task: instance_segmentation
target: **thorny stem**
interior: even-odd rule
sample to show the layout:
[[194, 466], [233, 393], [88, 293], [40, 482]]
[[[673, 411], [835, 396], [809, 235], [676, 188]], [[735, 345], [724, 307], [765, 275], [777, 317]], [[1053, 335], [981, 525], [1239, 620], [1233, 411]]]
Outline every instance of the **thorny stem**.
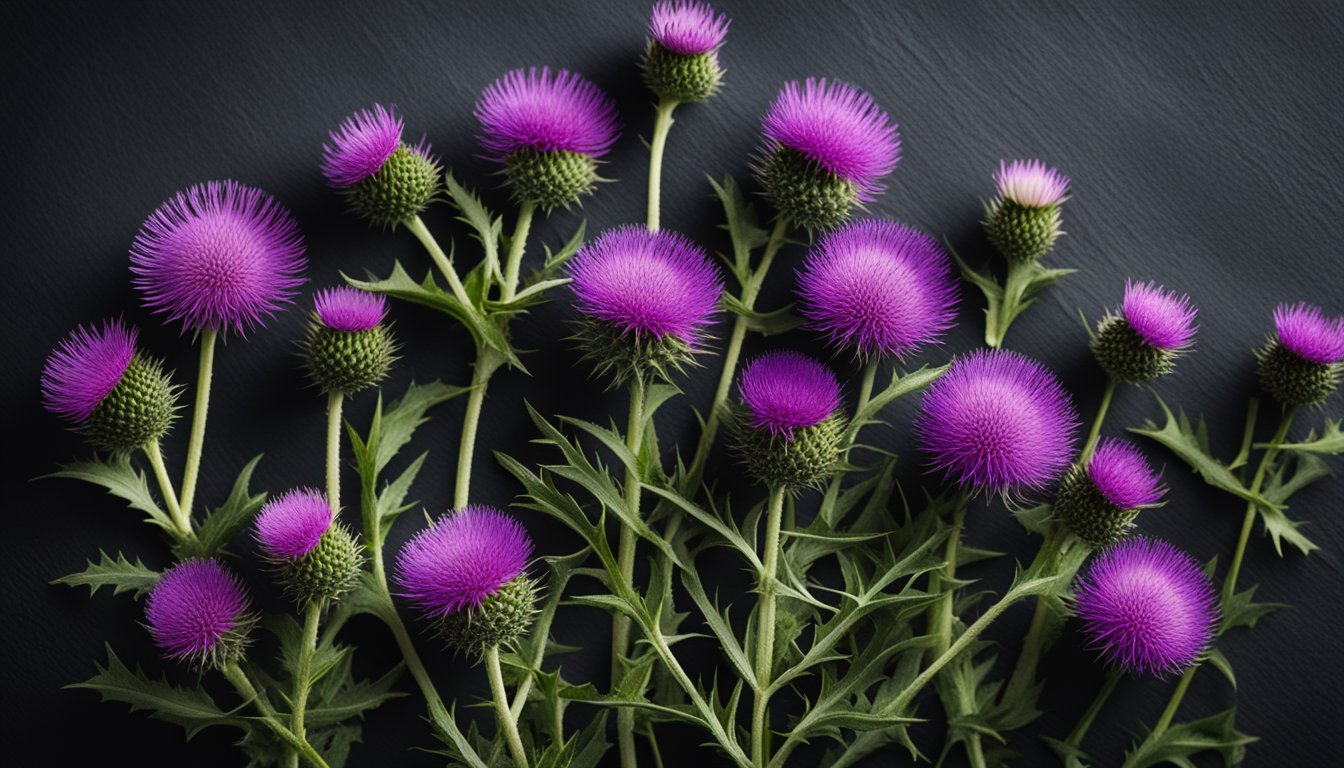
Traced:
[[461, 304], [465, 311], [474, 311], [472, 303], [467, 295], [463, 285], [450, 260], [439, 245], [420, 217], [417, 214], [404, 222], [407, 227], [418, 239], [447, 281], [454, 296]]
[[1002, 298], [997, 315], [986, 311], [986, 345], [992, 348], [1000, 348], [1004, 340], [1008, 328], [1015, 318], [1021, 304], [1023, 296], [1031, 280], [1032, 263], [1019, 264], [1010, 259]]
[[[829, 524], [833, 525], [837, 522], [833, 519], [835, 505], [838, 499], [844, 474], [843, 470], [837, 470], [833, 475], [819, 508], [818, 515]], [[866, 407], [870, 401], [875, 382], [878, 364], [876, 358], [867, 363], [864, 368], [855, 409], [855, 416]], [[841, 463], [847, 462], [850, 449], [853, 445], [846, 445], [841, 456]]]
[[190, 531], [190, 522], [202, 455], [212, 380], [214, 351], [217, 335], [213, 330], [205, 329], [200, 332], [200, 356], [196, 396], [193, 408], [193, 415], [180, 500], [180, 514], [187, 522], [187, 530]]
[[470, 390], [468, 397], [460, 439], [454, 491], [454, 507], [460, 509], [468, 504], [475, 444], [484, 402], [490, 379], [503, 361], [495, 350], [483, 344], [478, 344]]
[[340, 510], [340, 455], [341, 417], [344, 395], [340, 392], [331, 392], [328, 397], [326, 441], [326, 485], [327, 497], [334, 519]]
[[[641, 375], [637, 373], [631, 378], [629, 401], [629, 414], [626, 437], [626, 447], [634, 458], [634, 466], [627, 468], [624, 483], [625, 502], [629, 515], [639, 517], [641, 482], [637, 467], [646, 425], [644, 413], [645, 385]], [[623, 678], [623, 660], [628, 651], [631, 627], [630, 617], [619, 613], [613, 620], [611, 659], [611, 683], [613, 691]], [[624, 707], [617, 712], [618, 742], [622, 767], [633, 768], [636, 764], [634, 732], [634, 710]], [[633, 584], [637, 538], [635, 532], [629, 525], [621, 525], [618, 558], [619, 575], [623, 584]]]
[[517, 293], [521, 264], [525, 251], [529, 232], [536, 208], [536, 204], [532, 202], [522, 202], [520, 206], [514, 233], [509, 242], [509, 248], [506, 260], [503, 286], [501, 290], [501, 297], [504, 302], [510, 302]]
[[144, 445], [142, 449], [150, 463], [166, 505], [178, 532], [179, 539], [184, 542], [194, 539], [194, 535], [189, 517], [183, 514], [177, 495], [164, 463], [160, 444], [157, 439]]
[[785, 489], [781, 486], [770, 489], [766, 515], [767, 524], [762, 555], [763, 566], [758, 588], [760, 592], [758, 617], [756, 626], [755, 673], [758, 685], [754, 701], [752, 727], [752, 760], [757, 767], [763, 768], [769, 764], [769, 699], [768, 692], [773, 674], [774, 644], [777, 601], [776, 585], [780, 552], [780, 530]]
[[318, 768], [328, 768], [328, 764], [306, 739], [294, 733], [283, 725], [274, 709], [253, 684], [236, 662], [231, 662], [221, 668], [221, 672], [231, 683], [246, 703], [252, 703], [262, 715], [263, 722], [281, 739], [312, 765]]
[[1083, 450], [1080, 460], [1080, 465], [1085, 465], [1090, 461], [1096, 446], [1101, 428], [1116, 389], [1116, 382], [1114, 378], [1108, 377], [1099, 408]]
[[660, 230], [660, 193], [663, 158], [667, 138], [673, 122], [672, 113], [680, 102], [670, 99], [662, 99], [656, 107], [656, 115], [650, 147], [650, 164], [648, 180], [647, 213], [647, 227], [652, 233]]
[[506, 739], [516, 768], [528, 768], [528, 759], [522, 742], [517, 723], [510, 709], [508, 695], [504, 685], [500, 663], [498, 645], [488, 647], [485, 656], [485, 662], [492, 693], [493, 702], [500, 728], [505, 732]]
[[311, 685], [312, 667], [322, 609], [321, 601], [313, 600], [308, 602], [305, 610], [302, 643], [297, 667], [295, 671], [291, 721], [291, 729], [296, 736], [302, 739], [306, 739], [304, 719], [307, 702]]

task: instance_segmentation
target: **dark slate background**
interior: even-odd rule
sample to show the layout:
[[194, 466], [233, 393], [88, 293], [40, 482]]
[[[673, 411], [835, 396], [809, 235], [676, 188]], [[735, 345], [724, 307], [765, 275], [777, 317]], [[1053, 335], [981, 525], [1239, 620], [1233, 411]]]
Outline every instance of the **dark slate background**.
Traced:
[[[534, 245], [563, 241], [585, 215], [593, 231], [642, 218], [650, 103], [634, 65], [644, 40], [647, 2], [450, 3], [248, 2], [226, 8], [164, 3], [7, 3], [2, 11], [3, 239], [5, 506], [2, 742], [10, 755], [40, 754], [45, 764], [72, 765], [117, 755], [144, 765], [238, 764], [224, 732], [207, 732], [184, 746], [181, 730], [60, 686], [88, 678], [107, 641], [124, 657], [160, 671], [132, 600], [47, 585], [105, 548], [165, 564], [163, 545], [114, 500], [75, 482], [28, 481], [86, 450], [39, 407], [37, 378], [47, 350], [75, 325], [122, 313], [142, 327], [144, 343], [188, 380], [196, 365], [189, 342], [139, 308], [128, 281], [126, 249], [143, 218], [174, 191], [201, 180], [230, 177], [271, 190], [299, 216], [309, 244], [311, 288], [337, 283], [339, 271], [386, 273], [395, 258], [424, 268], [426, 261], [409, 234], [370, 231], [346, 215], [317, 172], [325, 132], [353, 109], [378, 101], [397, 103], [412, 134], [425, 133], [453, 169], [503, 209], [507, 202], [477, 151], [471, 107], [481, 89], [510, 67], [547, 64], [579, 70], [615, 95], [628, 129], [603, 171], [616, 180], [577, 212], [561, 212], [534, 229]], [[722, 58], [730, 74], [720, 98], [678, 111], [665, 173], [664, 222], [717, 249], [726, 246], [705, 174], [746, 176], [760, 115], [785, 79], [827, 74], [866, 87], [902, 126], [904, 159], [874, 210], [944, 235], [973, 260], [989, 255], [976, 223], [999, 158], [1043, 157], [1075, 179], [1064, 239], [1051, 263], [1082, 268], [1013, 327], [1008, 345], [1046, 360], [1068, 383], [1086, 420], [1094, 414], [1102, 381], [1087, 351], [1077, 309], [1094, 318], [1119, 299], [1127, 275], [1190, 291], [1200, 308], [1198, 351], [1157, 387], [1167, 400], [1208, 416], [1213, 440], [1230, 455], [1253, 384], [1250, 349], [1264, 340], [1276, 302], [1303, 299], [1344, 311], [1341, 113], [1344, 19], [1334, 2], [1064, 3], [724, 2], [735, 23]], [[1305, 490], [1294, 507], [1324, 551], [1279, 559], [1265, 539], [1254, 538], [1242, 583], [1263, 583], [1262, 597], [1295, 605], [1223, 643], [1239, 674], [1239, 695], [1215, 673], [1200, 674], [1181, 713], [1190, 720], [1238, 703], [1241, 728], [1259, 737], [1250, 765], [1324, 764], [1339, 713], [1344, 483]], [[303, 385], [293, 352], [305, 311], [293, 308], [249, 340], [233, 339], [219, 352], [202, 496], [216, 504], [245, 460], [264, 450], [256, 483], [271, 491], [321, 482], [323, 403]], [[542, 308], [515, 326], [541, 387], [515, 372], [498, 375], [487, 404], [473, 489], [475, 500], [506, 506], [517, 489], [489, 457], [494, 448], [539, 461], [521, 405], [525, 397], [543, 411], [601, 419], [624, 412], [623, 397], [591, 384], [560, 337], [564, 302]], [[1148, 444], [1167, 469], [1171, 504], [1144, 516], [1142, 527], [1207, 557], [1232, 548], [1243, 506], [1202, 486], [1180, 463]], [[410, 379], [465, 383], [470, 350], [462, 332], [434, 314], [398, 305], [393, 314], [407, 353], [388, 389], [399, 393]], [[406, 748], [432, 746], [414, 695], [373, 712], [351, 765], [437, 765], [438, 759]], [[1063, 736], [1102, 678], [1071, 630], [1045, 666], [1053, 681], [1034, 734]], [[1104, 765], [1117, 765], [1130, 733], [1156, 719], [1171, 682], [1123, 684], [1086, 745]], [[414, 493], [435, 513], [447, 506], [462, 402], [442, 406], [415, 444], [433, 453]], [[564, 663], [569, 678], [604, 677], [607, 620], [576, 609], [555, 626], [560, 640], [588, 647]], [[1035, 546], [998, 505], [973, 512], [968, 540], [1027, 558]], [[441, 689], [467, 703], [484, 689], [483, 674], [422, 644]], [[688, 400], [664, 409], [663, 435], [686, 437], [694, 423], [688, 405], [706, 402], [718, 370], [712, 365], [686, 381]], [[395, 652], [378, 626], [358, 620], [350, 629], [370, 673], [392, 662]], [[1150, 393], [1122, 389], [1105, 432], [1115, 434], [1157, 412]], [[959, 329], [926, 362], [975, 345], [981, 326], [979, 298], [967, 291]], [[913, 399], [891, 409], [892, 427], [868, 435], [881, 446], [909, 452]], [[713, 757], [689, 735], [665, 739], [670, 766]], [[525, 515], [543, 553], [569, 551], [571, 542], [549, 522]], [[463, 229], [442, 206], [427, 216], [433, 230], [469, 248]], [[764, 307], [785, 300], [797, 249], [781, 260]], [[1017, 608], [992, 633], [1012, 651], [1029, 609]], [[1023, 765], [1050, 764], [1038, 739], [1018, 734]], [[1012, 564], [1004, 558], [974, 572], [1002, 589]], [[714, 662], [710, 642], [682, 646], [699, 669]], [[180, 427], [166, 446], [178, 466], [187, 430]], [[365, 394], [347, 412], [362, 425], [372, 404]], [[1300, 425], [1342, 412], [1339, 397]], [[263, 573], [248, 570], [254, 593], [268, 592]], [[917, 465], [912, 452], [902, 472], [913, 491]], [[927, 728], [921, 742], [936, 755], [938, 734]], [[776, 343], [814, 348], [803, 333]], [[1263, 408], [1261, 435], [1272, 429], [1273, 406]], [[388, 546], [397, 547], [414, 526], [399, 526]]]

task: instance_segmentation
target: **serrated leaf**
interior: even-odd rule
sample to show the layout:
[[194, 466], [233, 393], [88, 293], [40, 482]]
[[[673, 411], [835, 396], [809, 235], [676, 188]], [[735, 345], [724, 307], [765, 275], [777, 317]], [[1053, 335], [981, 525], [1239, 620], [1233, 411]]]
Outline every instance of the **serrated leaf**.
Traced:
[[111, 586], [114, 595], [129, 591], [138, 599], [150, 590], [158, 581], [160, 574], [145, 566], [138, 557], [130, 563], [120, 551], [114, 559], [101, 549], [99, 562], [88, 561], [88, 566], [84, 571], [59, 578], [50, 583], [72, 586], [89, 586], [91, 596], [102, 586]]
[[365, 713], [392, 699], [407, 695], [393, 689], [402, 674], [404, 664], [400, 663], [375, 680], [363, 680], [343, 687], [334, 694], [328, 702], [316, 707], [310, 707], [306, 714], [306, 721], [313, 727], [335, 724], [353, 718], [362, 718]]
[[586, 221], [581, 221], [575, 232], [567, 242], [558, 250], [553, 253], [549, 245], [543, 245], [545, 257], [542, 267], [530, 275], [524, 285], [529, 286], [552, 279], [577, 252], [583, 246], [586, 227]]
[[409, 443], [417, 428], [427, 422], [426, 413], [432, 407], [469, 392], [471, 388], [450, 386], [436, 380], [424, 385], [412, 382], [401, 399], [392, 403], [383, 410], [377, 444], [375, 469], [379, 474], [405, 445]]
[[213, 557], [218, 554], [251, 520], [267, 499], [267, 493], [250, 494], [249, 488], [252, 475], [263, 455], [259, 454], [246, 464], [237, 477], [229, 495], [223, 504], [208, 514], [198, 527], [198, 534], [195, 542], [187, 542], [181, 549], [181, 556]]
[[724, 228], [728, 231], [733, 248], [733, 259], [724, 259], [741, 286], [745, 286], [751, 278], [751, 253], [768, 242], [769, 233], [759, 226], [755, 210], [747, 200], [740, 187], [731, 175], [725, 175], [722, 184], [710, 177], [709, 181], [721, 203], [725, 214]]
[[724, 309], [746, 320], [746, 330], [766, 336], [782, 334], [803, 326], [804, 319], [793, 313], [794, 305], [790, 304], [771, 312], [762, 312], [748, 307], [737, 297], [725, 292], [721, 299]]
[[1277, 509], [1277, 505], [1260, 495], [1251, 493], [1228, 467], [1209, 453], [1206, 425], [1201, 420], [1197, 428], [1192, 426], [1183, 409], [1176, 416], [1159, 396], [1157, 401], [1164, 415], [1164, 424], [1160, 427], [1150, 419], [1140, 428], [1129, 428], [1130, 432], [1148, 437], [1167, 447], [1203, 478], [1210, 485], [1264, 508]]
[[1245, 746], [1259, 739], [1235, 730], [1235, 708], [1194, 722], [1175, 724], [1159, 735], [1151, 735], [1127, 753], [1123, 768], [1144, 768], [1168, 763], [1183, 768], [1195, 768], [1196, 764], [1190, 758], [1202, 752], [1215, 751], [1219, 753], [1227, 766], [1238, 765], [1245, 757]]
[[1256, 444], [1260, 448], [1276, 447], [1281, 450], [1287, 451], [1334, 455], [1344, 454], [1344, 419], [1332, 420], [1327, 419], [1319, 437], [1314, 429], [1309, 434], [1306, 440], [1295, 443], [1285, 443], [1274, 446], [1268, 443]]
[[444, 188], [451, 203], [459, 212], [458, 220], [471, 226], [477, 240], [481, 243], [483, 250], [483, 263], [486, 274], [486, 284], [491, 280], [503, 281], [503, 277], [499, 262], [498, 252], [503, 226], [502, 217], [497, 216], [487, 209], [476, 194], [459, 183], [450, 171], [444, 173]]
[[1237, 684], [1236, 678], [1229, 660], [1226, 657], [1219, 649], [1215, 647], [1207, 650], [1204, 656], [1206, 662], [1208, 663], [1221, 673], [1229, 682], [1235, 691]]
[[70, 688], [95, 690], [100, 693], [104, 701], [119, 701], [130, 705], [131, 711], [148, 710], [154, 718], [179, 725], [186, 730], [188, 738], [211, 726], [247, 727], [245, 719], [218, 707], [208, 693], [199, 688], [189, 689], [147, 677], [139, 667], [131, 671], [119, 658], [109, 646], [105, 646], [108, 657], [107, 666], [95, 665], [99, 672], [87, 681], [66, 686]]
[[1259, 586], [1254, 585], [1245, 590], [1234, 594], [1220, 606], [1222, 617], [1219, 632], [1221, 634], [1229, 629], [1242, 627], [1253, 628], [1259, 620], [1270, 613], [1290, 606], [1286, 603], [1268, 602], [1255, 602], [1253, 598]]
[[134, 509], [145, 513], [147, 522], [175, 535], [177, 529], [170, 517], [159, 505], [149, 488], [146, 475], [131, 464], [130, 456], [125, 454], [106, 459], [96, 457], [92, 460], [62, 465], [58, 471], [38, 478], [64, 478], [81, 480], [104, 488], [108, 493], [124, 500]]
[[377, 508], [382, 534], [384, 538], [397, 518], [404, 512], [412, 508], [415, 504], [404, 504], [405, 497], [427, 458], [429, 452], [423, 452], [405, 468], [396, 479], [384, 486], [377, 499]]
[[916, 392], [932, 384], [948, 370], [949, 364], [932, 368], [924, 366], [915, 371], [902, 375], [897, 371], [893, 371], [892, 381], [884, 388], [873, 395], [865, 407], [856, 412], [846, 431], [845, 444], [853, 443], [859, 431], [864, 425], [874, 422], [885, 407], [904, 395]]

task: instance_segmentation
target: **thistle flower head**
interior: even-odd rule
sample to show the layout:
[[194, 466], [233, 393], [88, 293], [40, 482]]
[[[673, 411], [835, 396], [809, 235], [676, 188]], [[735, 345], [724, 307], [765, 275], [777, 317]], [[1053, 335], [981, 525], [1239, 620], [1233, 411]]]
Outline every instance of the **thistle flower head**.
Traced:
[[231, 181], [201, 183], [175, 195], [148, 218], [133, 241], [130, 252], [133, 283], [143, 295], [145, 306], [192, 330], [247, 332], [292, 300], [305, 268], [304, 247], [295, 219], [266, 192]]
[[693, 56], [712, 53], [722, 46], [728, 32], [731, 21], [708, 4], [697, 0], [660, 0], [653, 5], [649, 29], [650, 36], [658, 45], [681, 56]]
[[338, 188], [350, 187], [375, 175], [401, 145], [404, 127], [402, 118], [395, 113], [395, 108], [376, 104], [371, 109], [358, 111], [343, 121], [337, 130], [329, 133], [331, 144], [323, 144], [322, 172], [331, 186]]
[[374, 385], [386, 376], [396, 358], [397, 344], [389, 328], [383, 324], [388, 305], [384, 296], [347, 286], [339, 286], [320, 291], [314, 298], [315, 311], [303, 344], [306, 365], [310, 379], [324, 392], [351, 395]]
[[521, 150], [533, 150], [539, 152], [573, 152], [595, 158], [605, 155], [619, 135], [620, 127], [614, 102], [595, 85], [575, 73], [562, 69], [554, 73], [547, 67], [512, 70], [486, 88], [474, 109], [481, 126], [480, 142], [491, 156], [500, 161]]
[[774, 437], [792, 438], [795, 431], [821, 423], [838, 410], [841, 404], [840, 386], [834, 374], [823, 364], [805, 355], [791, 351], [775, 351], [759, 356], [746, 367], [740, 377], [739, 390], [752, 429], [768, 431]]
[[948, 254], [930, 236], [897, 222], [874, 220], [852, 222], [823, 236], [809, 253], [799, 273], [798, 288], [803, 314], [813, 328], [823, 333], [835, 347], [854, 350], [860, 357], [891, 356], [902, 358], [924, 344], [934, 341], [953, 324], [958, 291]]
[[1001, 161], [999, 171], [993, 176], [999, 196], [1028, 208], [1043, 208], [1059, 205], [1067, 199], [1069, 179], [1054, 168], [1049, 168], [1040, 160], [1016, 160], [1011, 162]]
[[122, 319], [107, 320], [101, 327], [79, 327], [63, 340], [48, 358], [41, 376], [42, 401], [47, 410], [74, 425], [80, 425], [87, 421], [99, 404], [121, 381], [136, 354], [137, 331], [127, 326]]
[[1059, 236], [1063, 234], [1060, 206], [1067, 199], [1068, 179], [1053, 168], [1048, 168], [1039, 160], [1000, 162], [1000, 169], [994, 176], [998, 195], [986, 206], [986, 217], [983, 223], [989, 240], [1011, 263], [1024, 264], [1038, 260], [1052, 249]]
[[1131, 442], [1107, 437], [1098, 443], [1086, 467], [1087, 476], [1099, 493], [1111, 504], [1120, 509], [1127, 510], [1153, 506], [1159, 502], [1163, 494], [1160, 474], [1154, 471], [1141, 451]]
[[1276, 334], [1265, 347], [1257, 351], [1257, 373], [1261, 386], [1279, 402], [1290, 407], [1302, 407], [1321, 404], [1338, 388], [1344, 368], [1344, 317], [1328, 318], [1320, 308], [1303, 303], [1278, 305], [1274, 314]]
[[1077, 420], [1068, 395], [1053, 374], [1041, 364], [1016, 352], [1001, 350], [978, 350], [955, 360], [950, 369], [926, 392], [915, 427], [924, 451], [931, 455], [932, 465], [969, 490], [1008, 493], [1040, 489], [1055, 479], [1072, 463]]
[[1094, 548], [1105, 547], [1122, 539], [1130, 533], [1141, 509], [1157, 506], [1164, 492], [1159, 473], [1154, 471], [1137, 447], [1126, 441], [1106, 438], [1098, 443], [1091, 457], [1085, 464], [1072, 467], [1062, 480], [1056, 493], [1054, 511], [1075, 535]]
[[1344, 361], [1344, 317], [1330, 318], [1319, 308], [1300, 301], [1297, 305], [1281, 304], [1273, 311], [1278, 341], [1290, 352], [1301, 359], [1320, 365], [1333, 365]]
[[406, 597], [427, 617], [439, 619], [480, 606], [492, 595], [523, 574], [532, 550], [531, 542], [522, 526], [510, 515], [490, 507], [468, 506], [440, 518], [418, 534], [404, 546], [398, 558], [396, 580], [401, 596]]
[[237, 578], [218, 561], [213, 559], [188, 559], [163, 573], [149, 594], [146, 603], [147, 625], [156, 644], [168, 659], [189, 661], [204, 665], [232, 661], [241, 656], [246, 634], [252, 622], [248, 614], [248, 599]]
[[1105, 660], [1134, 674], [1178, 673], [1192, 665], [1210, 644], [1218, 614], [1215, 591], [1197, 561], [1169, 543], [1135, 536], [1111, 547], [1094, 560], [1086, 576], [1080, 579], [1075, 591], [1075, 608], [1085, 632]]
[[372, 109], [358, 111], [346, 119], [337, 130], [329, 133], [331, 144], [323, 144], [322, 172], [331, 186], [341, 191], [352, 211], [375, 226], [395, 227], [416, 217], [429, 205], [438, 189], [441, 169], [429, 146], [423, 139], [414, 147], [403, 141], [403, 120], [393, 109], [376, 103]]
[[1127, 279], [1121, 314], [1129, 325], [1147, 345], [1161, 350], [1178, 351], [1187, 348], [1191, 343], [1196, 330], [1195, 321], [1197, 310], [1192, 304], [1188, 295], [1166, 290], [1154, 282], [1142, 283]]
[[307, 555], [314, 550], [332, 525], [333, 515], [329, 502], [324, 494], [311, 488], [296, 488], [268, 501], [262, 508], [255, 519], [255, 531], [257, 540], [265, 554], [272, 560], [293, 560]]
[[326, 328], [346, 332], [360, 332], [369, 330], [380, 324], [386, 316], [387, 303], [384, 295], [361, 290], [348, 286], [337, 286], [322, 290], [314, 297], [314, 306], [318, 319]]

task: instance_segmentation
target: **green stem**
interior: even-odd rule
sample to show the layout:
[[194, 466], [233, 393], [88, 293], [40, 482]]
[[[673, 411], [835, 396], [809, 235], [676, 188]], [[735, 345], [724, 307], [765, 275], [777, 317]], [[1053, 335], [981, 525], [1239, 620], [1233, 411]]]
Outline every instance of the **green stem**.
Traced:
[[1080, 464], [1087, 464], [1094, 452], [1102, 425], [1113, 398], [1116, 388], [1116, 382], [1114, 378], [1108, 377], [1099, 408], [1083, 450], [1080, 460]]
[[[1045, 597], [1038, 595], [1028, 631], [1024, 637], [1022, 647], [1012, 673], [1000, 697], [1001, 702], [1019, 700], [1036, 682], [1036, 674], [1041, 656], [1045, 650], [1047, 632], [1051, 617], [1051, 608]], [[1033, 563], [1032, 569], [1053, 573], [1057, 567], [1057, 562], [1062, 551], [1065, 537], [1053, 528], [1045, 537]]]
[[334, 517], [340, 513], [340, 455], [341, 417], [344, 395], [340, 392], [331, 392], [328, 397], [326, 440], [326, 485], [328, 501]]
[[1099, 712], [1112, 694], [1121, 678], [1121, 672], [1118, 668], [1114, 668], [1109, 671], [1104, 684], [1077, 723], [1065, 741], [1065, 745], [1074, 749], [1078, 749]]
[[200, 332], [200, 357], [196, 395], [182, 487], [180, 515], [186, 520], [187, 530], [191, 529], [190, 522], [202, 455], [209, 404], [213, 369], [214, 352], [217, 334], [213, 331], [207, 329]]
[[[631, 378], [629, 412], [626, 437], [626, 446], [637, 466], [645, 430], [644, 413], [645, 386], [642, 377], [637, 374]], [[624, 614], [617, 614], [613, 620], [611, 659], [611, 686], [614, 692], [623, 677], [623, 660], [628, 652], [632, 620]], [[623, 708], [617, 712], [618, 743], [622, 767], [633, 768], [636, 764], [633, 709]], [[637, 538], [634, 529], [627, 525], [622, 525], [620, 531], [618, 557], [619, 575], [625, 585], [633, 584]], [[635, 466], [626, 468], [624, 487], [625, 502], [629, 515], [638, 519], [641, 488], [641, 480]]]
[[752, 727], [752, 760], [757, 767], [763, 768], [769, 764], [769, 755], [768, 690], [772, 681], [777, 600], [776, 585], [780, 552], [780, 530], [785, 489], [780, 486], [770, 489], [766, 515], [767, 524], [762, 555], [763, 565], [758, 587], [760, 591], [759, 610], [756, 625], [755, 671], [757, 686], [754, 701]]
[[328, 764], [306, 739], [297, 735], [283, 725], [274, 709], [253, 684], [236, 662], [230, 662], [220, 669], [223, 674], [235, 688], [245, 702], [254, 704], [262, 716], [263, 722], [281, 739], [312, 765], [318, 768], [328, 768]]
[[477, 346], [476, 360], [473, 366], [473, 375], [461, 432], [455, 482], [454, 507], [459, 509], [468, 505], [475, 443], [484, 402], [490, 380], [502, 361], [498, 353], [491, 348], [482, 344]]
[[[834, 518], [834, 511], [845, 472], [838, 469], [833, 475], [818, 510], [818, 515], [833, 527], [837, 522]], [[855, 409], [855, 415], [863, 410], [870, 401], [875, 382], [878, 364], [878, 359], [872, 359], [864, 367]], [[841, 464], [847, 463], [849, 452], [851, 445], [846, 445], [841, 456]]]
[[1003, 291], [1003, 297], [1000, 303], [998, 317], [990, 317], [987, 312], [986, 331], [986, 345], [997, 349], [1002, 345], [1008, 329], [1018, 313], [1025, 292], [1031, 280], [1032, 263], [1020, 264], [1009, 261], [1006, 279]]
[[673, 122], [672, 113], [680, 102], [669, 99], [662, 99], [656, 107], [656, 115], [650, 147], [650, 164], [648, 182], [647, 217], [647, 228], [654, 233], [660, 229], [660, 191], [663, 159], [666, 142]]
[[967, 738], [965, 742], [968, 760], [972, 768], [986, 768], [987, 765], [980, 734], [976, 733], [972, 733]]
[[517, 293], [521, 263], [524, 255], [529, 232], [536, 208], [536, 204], [532, 202], [522, 202], [520, 206], [514, 233], [509, 242], [509, 248], [506, 259], [504, 281], [502, 288], [502, 301], [507, 302], [511, 301]]
[[952, 643], [952, 628], [956, 588], [955, 584], [958, 550], [968, 498], [963, 494], [954, 508], [950, 532], [944, 554], [945, 564], [941, 572], [934, 571], [930, 576], [930, 592], [936, 592], [946, 587], [946, 593], [934, 604], [929, 621], [934, 638], [934, 642], [930, 649], [930, 658], [935, 659], [946, 652]]
[[1149, 738], [1155, 738], [1164, 733], [1171, 724], [1197, 670], [1199, 665], [1191, 667], [1183, 674], [1166, 706], [1154, 728]]
[[454, 296], [461, 304], [464, 310], [471, 311], [474, 306], [468, 297], [464, 287], [449, 258], [439, 245], [420, 217], [417, 214], [404, 222], [407, 227], [416, 237], [429, 254], [437, 267], [447, 281]]
[[516, 768], [528, 768], [529, 764], [516, 721], [510, 709], [508, 695], [504, 685], [500, 663], [498, 645], [487, 648], [485, 662], [493, 697], [493, 701], [500, 728], [504, 730], [509, 748]]
[[161, 447], [157, 439], [144, 445], [142, 449], [152, 468], [165, 503], [172, 519], [178, 531], [179, 540], [185, 542], [194, 538], [190, 519], [183, 512], [164, 463]]
[[312, 663], [316, 645], [322, 607], [318, 600], [308, 601], [304, 615], [303, 638], [294, 681], [291, 722], [291, 729], [298, 738], [306, 738], [304, 719], [307, 701], [311, 685]]

